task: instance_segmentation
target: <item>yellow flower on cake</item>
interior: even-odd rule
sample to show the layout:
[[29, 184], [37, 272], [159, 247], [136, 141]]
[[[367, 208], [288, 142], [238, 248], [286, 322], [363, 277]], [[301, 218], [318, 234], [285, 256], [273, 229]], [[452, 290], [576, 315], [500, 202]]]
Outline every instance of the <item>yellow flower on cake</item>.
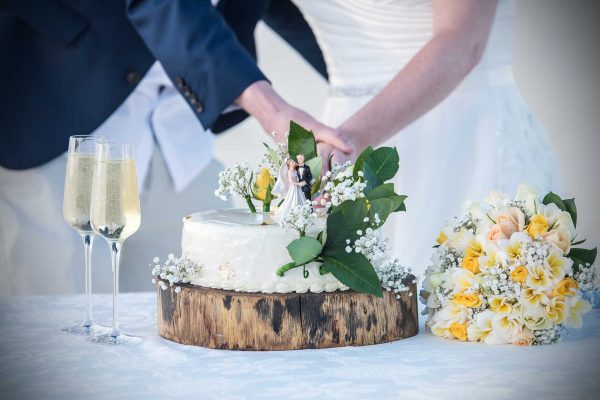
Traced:
[[534, 239], [540, 236], [548, 231], [549, 225], [547, 220], [544, 216], [540, 214], [535, 214], [531, 219], [529, 224], [527, 228], [527, 233]]
[[494, 312], [509, 314], [512, 310], [512, 306], [509, 302], [505, 297], [498, 295], [493, 295], [488, 298], [488, 302], [491, 310]]
[[571, 296], [577, 293], [579, 286], [577, 282], [572, 278], [568, 277], [561, 280], [555, 287], [552, 293], [552, 296]]
[[273, 177], [270, 173], [269, 168], [262, 168], [262, 169], [255, 182], [255, 190], [254, 192], [255, 196], [258, 200], [265, 201], [267, 198], [268, 193], [273, 186], [275, 182]]
[[451, 299], [458, 305], [471, 308], [478, 308], [481, 304], [481, 299], [478, 293], [474, 293], [470, 294], [466, 293], [455, 293]]
[[468, 337], [467, 328], [467, 324], [465, 323], [457, 323], [455, 322], [450, 325], [448, 329], [451, 334], [457, 339], [461, 340], [462, 341], [466, 341]]
[[586, 313], [590, 311], [592, 307], [590, 303], [582, 299], [578, 295], [568, 300], [569, 304], [569, 315], [567, 323], [567, 326], [578, 328], [582, 328], [582, 320], [581, 316]]

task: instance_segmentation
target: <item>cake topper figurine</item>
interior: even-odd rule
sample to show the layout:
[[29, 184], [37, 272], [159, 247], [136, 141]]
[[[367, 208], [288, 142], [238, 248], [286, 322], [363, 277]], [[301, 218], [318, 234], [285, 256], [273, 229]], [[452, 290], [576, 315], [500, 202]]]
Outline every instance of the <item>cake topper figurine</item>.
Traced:
[[311, 193], [312, 185], [311, 185], [313, 177], [309, 166], [305, 164], [305, 158], [304, 154], [298, 154], [296, 157], [298, 162], [296, 168], [298, 181], [305, 184], [300, 186], [306, 200], [311, 200]]
[[[289, 158], [284, 161], [280, 168], [277, 180], [273, 189], [272, 193], [279, 197], [284, 199], [274, 214], [278, 218], [283, 220], [290, 210], [299, 205], [303, 205], [306, 199], [303, 187], [308, 186], [308, 193], [310, 197], [310, 184], [305, 181], [300, 179], [299, 171], [297, 171], [298, 164], [293, 159]], [[304, 175], [311, 175], [307, 165], [303, 165], [304, 170]]]

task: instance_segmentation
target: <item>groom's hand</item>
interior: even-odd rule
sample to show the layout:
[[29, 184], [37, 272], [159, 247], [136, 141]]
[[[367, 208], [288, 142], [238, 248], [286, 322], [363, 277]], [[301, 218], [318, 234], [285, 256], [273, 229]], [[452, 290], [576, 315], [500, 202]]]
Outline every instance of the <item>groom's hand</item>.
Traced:
[[354, 145], [346, 135], [336, 129], [324, 125], [305, 112], [290, 105], [278, 95], [267, 81], [258, 81], [246, 88], [235, 102], [258, 120], [265, 131], [270, 134], [274, 134], [274, 138], [278, 143], [287, 141], [286, 133], [288, 132], [290, 119], [294, 121], [315, 134], [315, 138], [318, 143], [327, 144], [337, 149], [337, 151], [346, 154], [350, 154], [355, 151]]

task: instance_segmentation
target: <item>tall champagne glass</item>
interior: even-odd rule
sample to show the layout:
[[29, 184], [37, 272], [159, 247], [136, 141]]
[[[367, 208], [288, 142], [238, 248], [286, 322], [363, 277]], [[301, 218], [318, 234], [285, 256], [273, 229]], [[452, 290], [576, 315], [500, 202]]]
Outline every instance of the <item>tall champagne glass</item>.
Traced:
[[119, 311], [118, 297], [119, 293], [119, 281], [120, 253], [124, 240], [137, 231], [140, 225], [140, 207], [134, 150], [134, 145], [130, 143], [108, 143], [99, 143], [96, 147], [96, 161], [93, 178], [91, 206], [91, 223], [93, 230], [107, 241], [111, 255], [113, 280], [113, 317], [112, 332], [102, 335], [92, 336], [88, 339], [94, 342], [108, 344], [132, 343], [141, 341], [140, 337], [127, 335], [120, 332], [118, 315]]
[[63, 202], [63, 214], [65, 221], [79, 233], [83, 240], [85, 257], [85, 281], [86, 303], [86, 315], [84, 321], [77, 325], [62, 329], [73, 334], [86, 335], [104, 333], [109, 329], [93, 322], [91, 297], [92, 289], [92, 282], [91, 263], [94, 234], [90, 221], [90, 209], [93, 172], [95, 163], [95, 148], [97, 143], [102, 142], [106, 139], [100, 136], [71, 136], [69, 140]]

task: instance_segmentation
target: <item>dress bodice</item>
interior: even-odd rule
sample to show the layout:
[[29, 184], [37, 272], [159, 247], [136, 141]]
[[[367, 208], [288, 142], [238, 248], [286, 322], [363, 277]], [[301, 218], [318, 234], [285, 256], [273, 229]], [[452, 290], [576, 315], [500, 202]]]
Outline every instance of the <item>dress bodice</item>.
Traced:
[[[421, 49], [432, 36], [433, 22], [432, 0], [294, 0], [314, 32], [324, 55], [332, 88], [345, 88], [349, 90], [356, 88], [382, 87]], [[500, 0], [489, 41], [484, 55], [476, 70], [484, 72], [512, 65], [513, 43], [512, 45], [514, 0]]]

